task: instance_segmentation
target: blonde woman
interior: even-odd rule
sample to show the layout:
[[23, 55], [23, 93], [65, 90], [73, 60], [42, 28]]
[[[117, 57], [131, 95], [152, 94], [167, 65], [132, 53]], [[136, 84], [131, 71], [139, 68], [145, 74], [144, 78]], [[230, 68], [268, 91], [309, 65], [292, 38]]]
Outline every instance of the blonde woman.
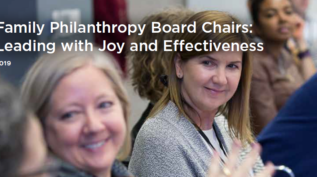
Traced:
[[[179, 176], [186, 177], [206, 177], [210, 159], [215, 153], [220, 155], [222, 165], [225, 166], [234, 136], [242, 141], [243, 148], [238, 158], [238, 165], [251, 149], [249, 144], [254, 142], [250, 129], [249, 106], [249, 98], [251, 75], [251, 62], [249, 52], [236, 51], [200, 52], [194, 50], [190, 52], [175, 52], [170, 59], [168, 79], [168, 88], [161, 98], [154, 107], [148, 119], [141, 129], [136, 140], [129, 167], [130, 172], [139, 177]], [[191, 24], [196, 21], [197, 33], [182, 33], [177, 35], [175, 39], [183, 39], [187, 42], [195, 43], [212, 40], [216, 44], [227, 42], [248, 42], [247, 36], [240, 31], [236, 33], [205, 33], [201, 28], [204, 22], [215, 22], [220, 25], [236, 23], [240, 23], [236, 18], [222, 12], [212, 11], [206, 11], [195, 14], [181, 23]], [[248, 175], [253, 176], [263, 170], [263, 163], [257, 155], [257, 161], [252, 170], [248, 169]]]
[[85, 172], [86, 176], [103, 177], [118, 176], [122, 177], [131, 175], [116, 159], [124, 159], [129, 152], [130, 143], [128, 133], [128, 127], [129, 103], [116, 66], [111, 57], [107, 54], [96, 52], [63, 52], [60, 50], [51, 55], [44, 55], [36, 61], [36, 62], [28, 72], [22, 86], [22, 96], [24, 100], [40, 119], [44, 129], [45, 138], [49, 148], [55, 155], [71, 164], [77, 168]]
[[84, 177], [81, 172], [72, 166], [54, 157], [49, 155], [44, 139], [41, 125], [37, 118], [22, 104], [18, 90], [8, 83], [0, 78], [0, 158], [0, 173], [2, 177], [70, 177]]

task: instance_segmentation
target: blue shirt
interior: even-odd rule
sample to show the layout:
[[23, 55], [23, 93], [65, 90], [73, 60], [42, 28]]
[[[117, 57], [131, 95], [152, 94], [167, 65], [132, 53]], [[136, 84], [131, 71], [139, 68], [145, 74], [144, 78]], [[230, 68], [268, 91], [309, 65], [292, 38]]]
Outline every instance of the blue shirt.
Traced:
[[[296, 177], [317, 177], [317, 100], [317, 74], [316, 74], [291, 96], [284, 107], [283, 107], [275, 118], [261, 133], [258, 137], [258, 140], [263, 147], [262, 158], [264, 162], [271, 161], [276, 165], [284, 165], [290, 167], [293, 171]], [[287, 176], [279, 173], [275, 176], [278, 177]]]

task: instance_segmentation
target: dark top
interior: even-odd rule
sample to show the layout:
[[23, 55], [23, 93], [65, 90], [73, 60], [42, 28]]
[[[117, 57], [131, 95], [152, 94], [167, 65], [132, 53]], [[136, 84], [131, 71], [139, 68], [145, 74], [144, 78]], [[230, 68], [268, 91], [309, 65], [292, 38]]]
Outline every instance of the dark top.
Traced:
[[[63, 162], [60, 161], [60, 162], [57, 172], [58, 170], [56, 177], [95, 177], [95, 176], [86, 172], [84, 172], [67, 163]], [[116, 160], [113, 164], [111, 172], [111, 176], [114, 177], [132, 177], [131, 173], [129, 173], [126, 167], [118, 161]]]
[[[316, 108], [317, 94], [317, 73], [312, 78], [291, 96], [289, 100], [276, 117], [263, 131], [259, 136], [258, 139], [263, 148], [262, 157], [265, 163], [268, 160], [277, 165], [285, 165], [291, 168], [295, 174], [296, 177], [310, 177], [317, 176], [317, 151], [315, 150], [317, 145], [317, 112]], [[279, 175], [276, 177], [281, 177], [284, 175]]]
[[[138, 121], [133, 128], [131, 132], [131, 138], [132, 146], [131, 153], [132, 153], [134, 145], [135, 140], [142, 126], [145, 122], [147, 118], [154, 106], [155, 105], [150, 102], [147, 107], [145, 111], [142, 113], [141, 117]], [[129, 165], [130, 160], [130, 156], [122, 162], [125, 166], [126, 167], [130, 166]]]
[[136, 138], [139, 131], [146, 120], [146, 119], [150, 113], [152, 109], [155, 106], [150, 102], [147, 107], [145, 111], [142, 113], [141, 117], [137, 123], [136, 123], [131, 132], [132, 140], [132, 145], [134, 145], [134, 141]]

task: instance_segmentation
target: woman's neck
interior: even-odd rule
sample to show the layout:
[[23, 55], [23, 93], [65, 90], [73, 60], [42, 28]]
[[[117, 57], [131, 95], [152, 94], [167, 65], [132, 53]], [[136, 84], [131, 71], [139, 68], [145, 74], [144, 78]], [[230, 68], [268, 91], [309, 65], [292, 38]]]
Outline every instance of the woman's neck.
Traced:
[[97, 177], [111, 177], [111, 168], [104, 171], [100, 172], [99, 172], [95, 174], [93, 174]]
[[285, 44], [285, 42], [268, 41], [267, 41], [264, 41], [265, 49], [268, 52], [275, 58], [279, 58], [281, 54]]
[[193, 107], [192, 109], [187, 106], [185, 106], [185, 111], [194, 123], [202, 130], [208, 130], [212, 128], [213, 123], [217, 110], [205, 112], [196, 110]]

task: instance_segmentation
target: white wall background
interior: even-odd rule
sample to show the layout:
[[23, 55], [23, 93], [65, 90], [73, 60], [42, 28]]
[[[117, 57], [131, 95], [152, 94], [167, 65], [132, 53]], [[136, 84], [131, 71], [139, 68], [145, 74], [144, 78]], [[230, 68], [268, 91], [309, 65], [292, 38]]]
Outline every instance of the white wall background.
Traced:
[[186, 0], [186, 6], [191, 9], [198, 10], [196, 11], [207, 10], [215, 10], [224, 11], [236, 16], [237, 17], [243, 22], [246, 23], [246, 22], [250, 22], [249, 13], [247, 9], [247, 0]]
[[130, 22], [133, 23], [137, 23], [143, 18], [146, 16], [159, 11], [162, 9], [175, 6], [184, 6], [186, 0], [127, 0], [129, 13]]
[[310, 16], [314, 16], [316, 18], [315, 16], [317, 16], [317, 1], [315, 0], [310, 0], [310, 5], [309, 6], [308, 13]]

